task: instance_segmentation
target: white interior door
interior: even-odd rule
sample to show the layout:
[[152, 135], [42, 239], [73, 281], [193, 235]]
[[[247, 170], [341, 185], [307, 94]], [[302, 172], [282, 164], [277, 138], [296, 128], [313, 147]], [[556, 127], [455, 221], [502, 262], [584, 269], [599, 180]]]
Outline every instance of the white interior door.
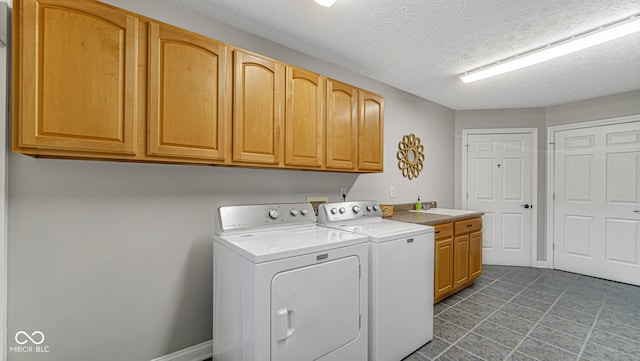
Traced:
[[499, 134], [468, 134], [466, 138], [467, 159], [466, 164], [467, 192], [466, 209], [484, 212], [483, 221], [483, 263], [507, 265], [532, 266], [532, 241], [535, 222], [534, 201], [536, 196], [534, 176], [535, 138], [533, 133], [501, 133]]
[[316, 360], [355, 340], [360, 335], [360, 261], [356, 255], [344, 258], [279, 273], [273, 277], [271, 284], [271, 359], [281, 361]]
[[640, 285], [640, 122], [634, 122], [560, 131], [555, 132], [554, 177], [554, 268], [633, 284]]

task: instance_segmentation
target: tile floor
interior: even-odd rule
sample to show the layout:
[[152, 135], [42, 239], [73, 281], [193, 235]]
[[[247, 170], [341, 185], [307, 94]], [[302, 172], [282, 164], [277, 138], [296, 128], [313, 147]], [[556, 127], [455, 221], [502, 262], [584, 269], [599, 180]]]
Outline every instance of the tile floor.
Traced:
[[483, 274], [474, 284], [434, 306], [434, 339], [403, 361], [450, 360], [454, 361], [471, 360], [503, 360], [522, 361], [526, 360], [553, 361], [597, 361], [640, 360], [640, 287], [623, 284], [561, 271], [521, 267], [495, 266], [483, 266]]

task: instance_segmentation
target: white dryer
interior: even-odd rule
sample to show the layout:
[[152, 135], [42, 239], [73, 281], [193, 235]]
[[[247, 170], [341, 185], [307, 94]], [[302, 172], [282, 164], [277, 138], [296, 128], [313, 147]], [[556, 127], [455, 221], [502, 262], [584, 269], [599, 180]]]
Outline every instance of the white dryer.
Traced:
[[434, 250], [434, 227], [388, 220], [383, 219], [379, 205], [372, 201], [321, 204], [319, 208], [318, 221], [322, 225], [367, 236], [369, 241], [369, 350], [368, 360], [373, 361], [399, 361], [433, 339]]
[[361, 235], [317, 226], [313, 207], [307, 203], [219, 207], [217, 212], [213, 252], [213, 323], [214, 361], [341, 361], [350, 360], [365, 361], [367, 357], [368, 258], [367, 253], [367, 238]]

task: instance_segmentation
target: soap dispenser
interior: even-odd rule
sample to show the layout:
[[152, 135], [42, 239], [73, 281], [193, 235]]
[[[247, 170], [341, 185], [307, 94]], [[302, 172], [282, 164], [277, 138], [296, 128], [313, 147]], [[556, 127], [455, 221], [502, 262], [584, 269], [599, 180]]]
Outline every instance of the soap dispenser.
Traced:
[[418, 196], [417, 201], [415, 205], [415, 209], [417, 210], [421, 210], [423, 209], [423, 205], [420, 199], [420, 196]]

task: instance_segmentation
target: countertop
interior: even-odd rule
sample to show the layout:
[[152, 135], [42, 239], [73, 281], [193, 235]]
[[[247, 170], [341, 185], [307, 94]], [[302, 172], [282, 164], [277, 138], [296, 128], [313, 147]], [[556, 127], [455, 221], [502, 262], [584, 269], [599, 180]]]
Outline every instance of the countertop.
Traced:
[[394, 211], [393, 216], [385, 218], [390, 220], [428, 225], [433, 225], [458, 221], [468, 219], [480, 217], [485, 213], [481, 212], [477, 212], [454, 216], [429, 213], [424, 213], [404, 211]]

